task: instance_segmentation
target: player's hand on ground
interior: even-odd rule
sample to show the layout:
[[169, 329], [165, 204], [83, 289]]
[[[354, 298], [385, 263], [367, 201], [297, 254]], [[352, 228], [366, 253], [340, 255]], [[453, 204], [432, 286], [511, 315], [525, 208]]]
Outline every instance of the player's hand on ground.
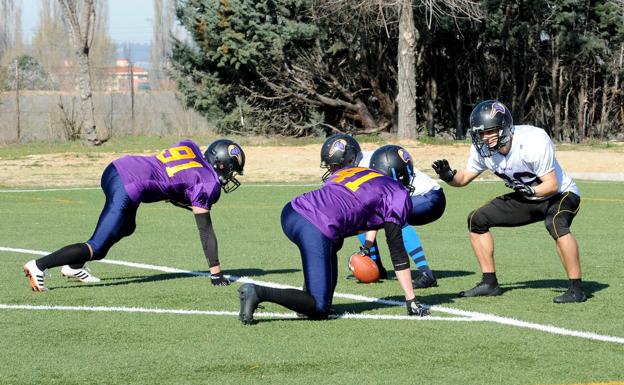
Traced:
[[223, 276], [223, 273], [219, 272], [221, 273], [211, 274], [210, 279], [213, 286], [227, 286], [231, 283], [228, 279]]
[[440, 179], [448, 183], [452, 181], [454, 177], [458, 170], [452, 170], [449, 163], [446, 159], [440, 159], [442, 160], [437, 160], [433, 162], [432, 167]]
[[514, 180], [510, 182], [506, 182], [506, 186], [514, 190], [522, 195], [527, 197], [531, 197], [535, 196], [535, 190], [530, 186], [526, 185], [521, 182], [517, 180]]
[[429, 309], [422, 304], [417, 301], [415, 297], [414, 299], [410, 300], [409, 299], [406, 303], [408, 315], [412, 316], [412, 315], [416, 316], [421, 317], [427, 316], [431, 314]]

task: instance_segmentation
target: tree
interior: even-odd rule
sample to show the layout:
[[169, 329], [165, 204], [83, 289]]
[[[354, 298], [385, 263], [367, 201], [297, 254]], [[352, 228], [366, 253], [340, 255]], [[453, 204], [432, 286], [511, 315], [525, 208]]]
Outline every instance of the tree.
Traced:
[[80, 6], [73, 0], [59, 0], [66, 24], [71, 43], [79, 65], [78, 83], [80, 88], [81, 110], [85, 138], [87, 144], [92, 146], [104, 143], [98, 136], [96, 127], [92, 88], [91, 72], [89, 56], [96, 28], [96, 13], [95, 0], [84, 0]]

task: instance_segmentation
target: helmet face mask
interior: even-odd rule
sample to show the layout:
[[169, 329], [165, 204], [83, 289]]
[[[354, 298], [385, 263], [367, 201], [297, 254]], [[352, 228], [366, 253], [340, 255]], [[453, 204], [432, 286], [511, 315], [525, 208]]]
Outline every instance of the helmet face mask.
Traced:
[[411, 194], [414, 190], [412, 183], [414, 176], [414, 169], [412, 160], [410, 154], [402, 147], [395, 145], [385, 145], [376, 150], [371, 157], [370, 167], [400, 182]]
[[[470, 127], [469, 131], [472, 139], [473, 144], [480, 155], [484, 157], [489, 157], [497, 153], [506, 145], [511, 141], [514, 129], [512, 115], [508, 108], [503, 104], [494, 100], [487, 100], [478, 104], [473, 110], [470, 117]], [[482, 136], [494, 130], [498, 131], [497, 140], [491, 146], [488, 139], [487, 143]]]
[[235, 190], [240, 186], [240, 182], [236, 179], [236, 175], [243, 175], [243, 170], [245, 162], [245, 155], [241, 147], [232, 141], [227, 139], [220, 139], [210, 144], [204, 155], [207, 162], [211, 164], [218, 176], [222, 188], [225, 193], [229, 193]]
[[321, 149], [321, 159], [320, 168], [326, 168], [327, 170], [322, 177], [322, 181], [325, 182], [329, 177], [333, 173], [337, 170], [343, 168], [350, 166], [357, 166], [362, 158], [362, 152], [359, 143], [351, 136], [347, 134], [335, 134], [326, 139]]

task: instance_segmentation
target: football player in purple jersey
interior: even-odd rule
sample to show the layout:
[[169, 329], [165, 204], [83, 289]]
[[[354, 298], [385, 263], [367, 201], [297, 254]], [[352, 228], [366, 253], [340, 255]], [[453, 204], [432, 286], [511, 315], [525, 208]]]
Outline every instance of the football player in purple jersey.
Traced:
[[[445, 194], [437, 182], [417, 169], [412, 168], [413, 176], [410, 183], [410, 196], [412, 203], [412, 210], [409, 215], [407, 222], [402, 229], [404, 247], [418, 269], [415, 273], [416, 277], [413, 281], [413, 288], [424, 288], [437, 286], [437, 281], [433, 272], [430, 268], [419, 236], [413, 226], [419, 226], [431, 223], [440, 218], [445, 211], [446, 203]], [[321, 168], [328, 169], [321, 179], [326, 180], [329, 175], [339, 169], [349, 166], [369, 167], [373, 151], [362, 151], [358, 142], [351, 136], [347, 134], [336, 134], [328, 137], [321, 149]], [[373, 230], [357, 235], [361, 244], [360, 252], [374, 260], [378, 267], [381, 279], [388, 279], [388, 274], [381, 260], [381, 255], [376, 239], [377, 232]], [[347, 278], [354, 278], [351, 273]]]
[[341, 249], [344, 238], [355, 235], [362, 231], [384, 228], [396, 275], [405, 294], [408, 315], [425, 316], [430, 314], [428, 308], [417, 301], [413, 290], [408, 256], [404, 248], [401, 229], [406, 222], [412, 206], [409, 189], [413, 166], [409, 154], [402, 147], [390, 145], [381, 147], [372, 155], [371, 168], [349, 167], [333, 171], [322, 188], [300, 195], [285, 205], [281, 215], [282, 228], [287, 237], [299, 247], [302, 262], [305, 286], [305, 290], [276, 288], [247, 283], [239, 288], [240, 309], [239, 318], [245, 324], [253, 324], [253, 315], [259, 303], [264, 302], [277, 303], [311, 319], [326, 319], [329, 315], [338, 274], [337, 252]]
[[568, 290], [552, 299], [556, 303], [567, 303], [584, 302], [587, 298], [581, 284], [581, 267], [577, 242], [570, 230], [572, 222], [579, 210], [581, 201], [579, 189], [571, 177], [564, 172], [556, 159], [554, 144], [543, 129], [528, 125], [514, 125], [511, 113], [503, 103], [495, 100], [486, 100], [475, 106], [470, 117], [470, 132], [473, 143], [466, 168], [458, 171], [451, 168], [446, 159], [436, 160], [432, 166], [439, 177], [451, 186], [458, 187], [466, 186], [485, 170], [489, 170], [502, 179], [513, 192], [495, 198], [486, 204], [472, 211], [467, 217], [471, 244], [482, 271], [482, 280], [475, 287], [459, 293], [460, 297], [495, 296], [503, 294], [496, 277], [494, 257], [494, 241], [489, 228], [496, 227], [516, 227], [542, 221], [556, 244], [556, 250], [569, 279]]
[[87, 242], [68, 245], [46, 256], [26, 263], [24, 269], [33, 291], [41, 292], [46, 290], [44, 283], [44, 270], [63, 265], [62, 274], [87, 282], [100, 281], [83, 269], [87, 261], [103, 259], [113, 245], [134, 232], [136, 213], [140, 203], [167, 201], [193, 211], [205, 257], [209, 265], [212, 285], [225, 286], [230, 282], [222, 275], [218, 255], [217, 242], [210, 215], [211, 206], [219, 200], [221, 190], [228, 193], [236, 189], [240, 184], [235, 175], [243, 175], [245, 156], [241, 147], [230, 140], [221, 139], [211, 143], [203, 155], [197, 144], [189, 140], [183, 140], [153, 156], [127, 156], [114, 160], [104, 171], [101, 180], [101, 187], [106, 197], [106, 201], [93, 234]]

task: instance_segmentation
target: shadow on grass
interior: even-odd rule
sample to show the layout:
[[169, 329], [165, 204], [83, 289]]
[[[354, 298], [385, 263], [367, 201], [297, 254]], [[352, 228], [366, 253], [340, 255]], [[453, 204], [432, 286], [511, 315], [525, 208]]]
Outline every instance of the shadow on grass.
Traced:
[[[80, 284], [78, 280], [73, 280], [69, 281], [76, 284], [62, 286], [50, 287], [49, 290], [64, 289], [70, 289], [85, 288], [115, 286], [163, 281], [175, 279], [192, 278], [204, 275], [207, 279], [209, 275], [209, 271], [197, 271], [190, 274], [184, 273], [165, 273], [142, 276], [130, 276], [101, 278], [100, 283]], [[281, 274], [294, 273], [300, 271], [299, 269], [278, 269], [268, 270], [251, 268], [249, 269], [236, 269], [224, 271], [228, 275], [238, 276], [255, 277], [272, 274]], [[236, 279], [231, 281], [236, 282]]]
[[[505, 284], [501, 285], [504, 291], [516, 290], [517, 289], [547, 289], [549, 288], [558, 293], [562, 293], [566, 291], [568, 287], [568, 279], [542, 279], [540, 280], [532, 280]], [[583, 281], [583, 288], [588, 299], [589, 298], [593, 297], [593, 293], [597, 292], [609, 287], [609, 285], [595, 281]]]

